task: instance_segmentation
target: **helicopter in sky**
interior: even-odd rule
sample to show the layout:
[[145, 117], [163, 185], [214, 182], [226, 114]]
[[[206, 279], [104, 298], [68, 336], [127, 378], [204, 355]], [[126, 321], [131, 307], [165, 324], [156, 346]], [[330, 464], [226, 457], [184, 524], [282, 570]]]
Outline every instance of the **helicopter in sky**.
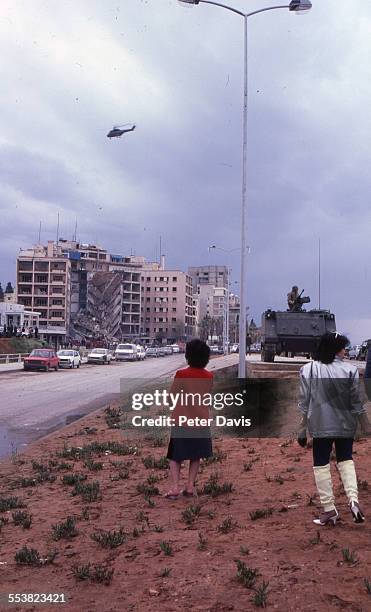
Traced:
[[[113, 126], [113, 128], [108, 132], [107, 136], [109, 139], [114, 138], [118, 138], [122, 136], [123, 134], [134, 131], [137, 125], [133, 124], [123, 124], [125, 125], [117, 126]], [[126, 126], [131, 126], [132, 127], [128, 127]]]

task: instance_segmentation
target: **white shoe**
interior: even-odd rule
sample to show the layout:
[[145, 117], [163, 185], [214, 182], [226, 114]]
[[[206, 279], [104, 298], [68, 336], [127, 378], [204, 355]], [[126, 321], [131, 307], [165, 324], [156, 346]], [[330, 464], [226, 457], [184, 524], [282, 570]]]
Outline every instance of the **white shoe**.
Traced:
[[327, 524], [331, 524], [335, 526], [338, 519], [339, 519], [339, 515], [338, 510], [334, 509], [327, 512], [325, 512], [321, 513], [319, 518], [313, 520], [313, 523], [317, 525], [325, 526]]

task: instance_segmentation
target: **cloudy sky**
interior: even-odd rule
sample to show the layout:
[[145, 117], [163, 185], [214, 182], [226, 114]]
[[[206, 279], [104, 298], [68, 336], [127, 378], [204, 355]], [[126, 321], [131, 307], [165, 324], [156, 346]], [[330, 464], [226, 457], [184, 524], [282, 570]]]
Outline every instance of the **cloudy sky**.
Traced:
[[[228, 250], [239, 248], [240, 232], [243, 57], [243, 19], [209, 4], [186, 8], [171, 0], [0, 0], [0, 281], [15, 280], [15, 259], [19, 250], [37, 242], [40, 220], [42, 242], [55, 237], [58, 212], [61, 237], [72, 238], [77, 218], [77, 237], [83, 242], [97, 242], [116, 253], [158, 256], [160, 235], [168, 266], [185, 270], [190, 265], [224, 263], [232, 267], [233, 281], [238, 281], [239, 253], [207, 252], [211, 243]], [[354, 342], [371, 336], [370, 263], [371, 191], [371, 3], [360, 0], [313, 0], [313, 10], [301, 17], [279, 9], [249, 19], [248, 243], [248, 303], [255, 320], [266, 307], [285, 308], [286, 294], [294, 283], [311, 296], [313, 308], [318, 305], [318, 239], [322, 241], [322, 306], [336, 312], [339, 330], [349, 333]], [[136, 123], [138, 129], [119, 140], [108, 141], [105, 134], [114, 124]], [[271, 5], [268, 0], [231, 0], [232, 6], [248, 11]]]

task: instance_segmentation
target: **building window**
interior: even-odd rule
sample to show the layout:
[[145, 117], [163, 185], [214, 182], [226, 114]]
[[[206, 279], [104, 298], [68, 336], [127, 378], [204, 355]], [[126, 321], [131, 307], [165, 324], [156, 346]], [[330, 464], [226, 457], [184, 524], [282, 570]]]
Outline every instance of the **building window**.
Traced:
[[177, 287], [172, 287], [172, 291], [175, 292], [177, 291]]

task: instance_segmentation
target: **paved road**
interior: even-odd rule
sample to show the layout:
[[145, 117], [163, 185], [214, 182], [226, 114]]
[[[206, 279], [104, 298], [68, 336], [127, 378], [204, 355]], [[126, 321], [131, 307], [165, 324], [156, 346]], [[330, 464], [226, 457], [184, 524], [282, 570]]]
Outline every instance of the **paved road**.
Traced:
[[51, 425], [55, 420], [77, 411], [101, 406], [112, 397], [120, 393], [120, 379], [125, 378], [129, 379], [155, 378], [169, 374], [185, 364], [184, 355], [174, 355], [157, 359], [149, 359], [142, 362], [135, 362], [113, 363], [109, 365], [84, 365], [79, 369], [61, 369], [56, 372], [31, 372], [15, 371], [1, 374], [0, 381], [0, 422], [12, 428], [39, 426], [43, 424]]
[[[80, 369], [45, 372], [26, 372], [16, 369], [6, 371], [2, 370], [0, 376], [0, 457], [8, 454], [15, 449], [20, 449], [28, 443], [56, 428], [63, 426], [72, 419], [99, 408], [120, 396], [120, 380], [125, 379], [125, 389], [137, 388], [138, 379], [153, 379], [170, 376], [178, 369], [186, 365], [184, 355], [180, 354], [156, 359], [148, 359], [142, 362], [113, 363], [109, 366], [84, 364]], [[213, 370], [235, 363], [237, 359], [236, 355], [214, 358], [210, 363], [209, 369]]]

